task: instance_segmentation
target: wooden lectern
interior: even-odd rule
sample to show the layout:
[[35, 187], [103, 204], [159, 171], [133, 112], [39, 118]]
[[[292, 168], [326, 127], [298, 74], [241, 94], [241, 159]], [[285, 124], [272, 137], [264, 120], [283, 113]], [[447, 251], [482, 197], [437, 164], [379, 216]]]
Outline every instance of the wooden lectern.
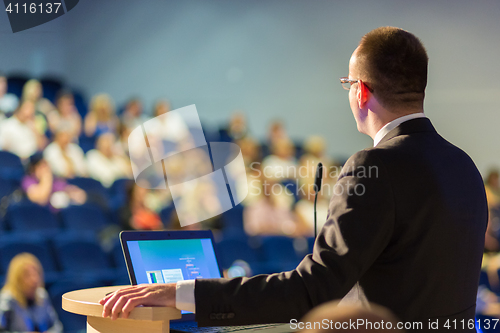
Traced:
[[175, 308], [167, 307], [137, 307], [132, 311], [127, 319], [118, 319], [113, 321], [109, 318], [103, 318], [102, 315], [103, 306], [97, 303], [108, 293], [128, 286], [113, 286], [107, 287], [84, 289], [65, 293], [62, 297], [62, 308], [66, 311], [73, 313], [87, 316], [87, 332], [113, 333], [118, 332], [122, 333], [133, 332], [164, 333], [170, 333], [169, 324], [170, 320], [181, 319], [181, 312]]

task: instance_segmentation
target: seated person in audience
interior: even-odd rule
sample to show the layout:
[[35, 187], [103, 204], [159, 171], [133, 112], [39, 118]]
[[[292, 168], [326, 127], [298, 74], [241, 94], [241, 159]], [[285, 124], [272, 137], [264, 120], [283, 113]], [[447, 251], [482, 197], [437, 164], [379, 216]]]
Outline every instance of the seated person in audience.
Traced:
[[35, 119], [35, 106], [32, 101], [26, 100], [28, 101], [23, 101], [12, 117], [4, 120], [0, 125], [0, 148], [3, 150], [9, 151], [17, 155], [23, 159], [27, 158], [45, 146], [47, 141], [46, 137], [39, 132], [36, 128]]
[[32, 79], [25, 83], [22, 94], [22, 101], [29, 100], [36, 104], [35, 105], [36, 111], [41, 113], [47, 116], [51, 111], [55, 110], [55, 106], [47, 99], [42, 96], [43, 90], [42, 84], [38, 80]]
[[262, 187], [259, 199], [252, 200], [244, 209], [243, 215], [244, 221], [244, 228], [246, 233], [251, 236], [258, 235], [282, 235], [293, 236], [298, 235], [300, 231], [297, 225], [295, 216], [291, 209], [293, 198], [283, 193], [285, 190], [284, 186], [276, 182], [272, 179], [268, 179], [264, 177], [262, 179]]
[[47, 332], [56, 333], [63, 332], [63, 328], [55, 310], [51, 304], [48, 294], [44, 287], [42, 266], [37, 258], [33, 255], [29, 253], [22, 253], [15, 256], [10, 262], [7, 273], [6, 282], [0, 293], [0, 331], [17, 332]]
[[119, 122], [115, 112], [114, 104], [110, 96], [106, 94], [98, 94], [92, 98], [90, 105], [89, 111], [84, 120], [84, 132], [87, 137], [98, 136], [106, 132], [116, 133]]
[[26, 82], [23, 88], [22, 97], [22, 101], [28, 100], [32, 101], [35, 105], [35, 119], [36, 129], [42, 134], [46, 134], [48, 127], [48, 123], [47, 116], [51, 111], [55, 110], [55, 106], [47, 99], [42, 96], [43, 88], [40, 82], [34, 79], [33, 79]]
[[21, 186], [29, 200], [40, 205], [44, 206], [48, 205], [53, 212], [66, 207], [71, 203], [78, 204], [83, 204], [86, 200], [86, 193], [76, 186], [67, 184], [65, 180], [54, 177], [49, 166], [43, 157], [42, 153], [38, 153], [31, 156], [28, 164], [27, 175], [22, 179]]
[[271, 147], [272, 154], [264, 158], [262, 165], [263, 171], [267, 177], [273, 178], [278, 180], [295, 179], [297, 172], [297, 162], [295, 156], [295, 148], [292, 142], [287, 139], [276, 139]]
[[498, 171], [492, 168], [489, 172], [485, 180], [485, 190], [487, 198], [488, 206], [489, 209], [494, 209], [499, 207], [500, 203], [500, 179]]
[[258, 165], [261, 161], [261, 154], [260, 147], [255, 140], [247, 136], [236, 141], [235, 143], [240, 147], [246, 169], [248, 170], [249, 168], [256, 167], [256, 164], [253, 165], [251, 164], [257, 162]]
[[18, 106], [19, 102], [18, 98], [15, 94], [7, 93], [7, 88], [8, 88], [6, 76], [0, 71], [0, 122], [6, 113], [8, 115], [14, 112]]
[[87, 169], [85, 157], [82, 149], [76, 144], [72, 142], [74, 139], [72, 127], [61, 127], [56, 130], [54, 141], [45, 148], [44, 153], [44, 157], [47, 162], [56, 176], [66, 178], [83, 177], [87, 175]]
[[56, 104], [57, 108], [49, 112], [48, 117], [50, 131], [55, 134], [58, 128], [64, 127], [70, 129], [72, 133], [72, 137], [76, 139], [80, 136], [82, 125], [82, 119], [75, 106], [73, 94], [69, 91], [61, 90], [58, 94]]
[[232, 140], [239, 140], [245, 138], [248, 134], [248, 129], [246, 117], [242, 111], [235, 111], [231, 116], [228, 124], [226, 129], [227, 133]]
[[165, 114], [170, 111], [170, 103], [166, 100], [160, 100], [155, 103], [153, 114], [155, 121], [150, 128], [149, 131], [159, 139], [177, 143], [191, 139], [188, 127], [183, 118], [176, 113], [170, 113], [168, 117], [158, 117]]
[[[351, 305], [339, 304], [345, 302], [331, 301], [318, 306], [310, 311], [300, 322], [304, 325], [303, 333], [341, 332], [352, 333], [366, 333], [389, 332], [400, 333], [405, 331], [397, 327], [399, 321], [394, 314], [384, 307], [374, 304], [370, 304], [366, 307], [362, 307], [358, 305]], [[422, 328], [426, 331], [428, 323], [422, 321]], [[356, 326], [351, 325], [351, 323], [356, 323]], [[364, 324], [369, 322], [373, 325]]]
[[127, 190], [127, 203], [120, 210], [120, 216], [122, 223], [122, 227], [126, 230], [162, 230], [164, 227], [158, 214], [147, 206], [146, 199], [149, 190], [141, 187], [135, 183], [131, 183]]
[[143, 106], [139, 98], [131, 98], [127, 103], [124, 111], [121, 116], [121, 122], [129, 128], [133, 129], [140, 125], [149, 119], [148, 117], [143, 114]]
[[282, 121], [278, 120], [273, 120], [270, 125], [267, 136], [267, 142], [270, 147], [272, 147], [276, 141], [283, 140], [289, 140], [289, 137], [287, 133], [284, 125]]
[[116, 179], [125, 178], [129, 178], [132, 176], [132, 172], [130, 162], [125, 155], [116, 149], [116, 139], [113, 133], [105, 133], [98, 137], [96, 144], [96, 149], [89, 150], [86, 155], [87, 159], [87, 165], [90, 177], [100, 181], [103, 185], [107, 187], [111, 186]]

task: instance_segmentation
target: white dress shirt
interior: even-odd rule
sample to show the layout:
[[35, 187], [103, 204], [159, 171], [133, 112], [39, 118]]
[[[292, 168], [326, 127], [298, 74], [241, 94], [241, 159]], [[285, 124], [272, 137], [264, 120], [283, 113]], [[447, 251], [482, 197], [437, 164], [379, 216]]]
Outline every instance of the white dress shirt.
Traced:
[[[195, 312], [195, 297], [194, 293], [195, 285], [195, 280], [186, 280], [177, 282], [176, 287], [176, 309]], [[426, 118], [425, 113], [414, 113], [400, 117], [388, 123], [377, 132], [374, 139], [374, 148], [380, 142], [385, 135], [402, 123], [409, 120], [419, 118]], [[343, 301], [345, 303], [353, 302], [357, 304], [363, 304], [367, 301], [361, 288], [360, 290], [359, 284], [356, 285], [348, 294]]]
[[412, 114], [406, 115], [398, 118], [388, 123], [380, 129], [377, 133], [374, 138], [374, 147], [378, 145], [378, 144], [383, 138], [386, 135], [392, 130], [402, 123], [406, 121], [418, 118], [426, 118], [425, 114], [423, 113], [414, 113]]

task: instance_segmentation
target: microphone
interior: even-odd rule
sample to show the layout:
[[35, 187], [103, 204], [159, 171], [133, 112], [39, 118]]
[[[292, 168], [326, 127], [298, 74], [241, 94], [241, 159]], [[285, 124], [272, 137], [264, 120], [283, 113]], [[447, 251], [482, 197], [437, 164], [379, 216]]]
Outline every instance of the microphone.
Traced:
[[319, 162], [317, 168], [315, 178], [314, 190], [315, 190], [314, 211], [314, 237], [316, 240], [317, 234], [317, 217], [316, 208], [318, 193], [320, 192], [322, 183], [323, 170], [323, 166], [321, 162]]

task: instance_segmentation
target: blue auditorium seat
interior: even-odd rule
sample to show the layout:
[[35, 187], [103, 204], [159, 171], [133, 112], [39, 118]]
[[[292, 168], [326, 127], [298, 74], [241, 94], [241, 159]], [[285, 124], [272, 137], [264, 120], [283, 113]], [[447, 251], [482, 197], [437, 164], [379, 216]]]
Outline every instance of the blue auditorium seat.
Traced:
[[29, 76], [25, 74], [21, 73], [20, 74], [10, 75], [7, 79], [7, 86], [8, 84], [7, 92], [10, 93], [15, 94], [20, 100], [22, 96], [22, 91], [25, 84], [29, 79]]
[[13, 180], [20, 183], [20, 182], [24, 175], [24, 168], [22, 164], [21, 159], [16, 155], [12, 153], [5, 151], [0, 151], [0, 174], [1, 178], [9, 180]]
[[243, 214], [244, 206], [241, 204], [239, 204], [227, 211], [222, 214], [222, 223], [223, 227], [222, 230], [223, 234], [227, 237], [245, 237], [246, 235], [244, 230], [243, 219]]
[[41, 232], [50, 235], [56, 233], [60, 230], [59, 224], [54, 214], [46, 207], [27, 201], [21, 201], [21, 202], [10, 205], [7, 211], [6, 219], [7, 223], [11, 230], [23, 232]]
[[51, 77], [41, 78], [40, 82], [42, 85], [43, 93], [43, 97], [48, 99], [50, 101], [55, 104], [56, 102], [56, 98], [58, 91], [62, 89], [63, 85], [61, 80], [56, 78]]
[[6, 197], [13, 193], [18, 187], [15, 183], [14, 181], [1, 178], [0, 179], [0, 201], [5, 197]]
[[54, 246], [58, 260], [60, 264], [62, 271], [66, 277], [81, 277], [111, 281], [116, 277], [115, 272], [107, 255], [100, 246], [94, 236], [87, 233], [78, 232], [74, 231], [61, 234], [54, 238]]
[[92, 202], [97, 204], [103, 207], [108, 207], [109, 203], [109, 198], [107, 189], [102, 185], [99, 181], [92, 178], [82, 177], [77, 177], [70, 179], [68, 179], [68, 183], [76, 186], [84, 190], [87, 194], [87, 202]]
[[295, 269], [301, 259], [297, 255], [294, 246], [294, 239], [286, 236], [263, 236], [261, 239], [262, 243], [261, 247], [264, 260], [267, 264], [269, 268], [276, 272], [291, 270]]
[[83, 119], [84, 119], [87, 113], [88, 108], [86, 100], [84, 96], [80, 91], [73, 89], [72, 91], [74, 99], [75, 107], [77, 108], [78, 112], [82, 118]]
[[59, 275], [54, 255], [50, 248], [46, 239], [40, 235], [35, 234], [17, 233], [12, 233], [1, 237], [0, 238], [0, 271], [3, 275], [7, 273], [8, 266], [12, 258], [19, 253], [27, 252], [36, 256], [42, 265], [45, 277], [45, 282], [49, 285], [58, 279]]
[[226, 269], [230, 267], [234, 261], [239, 259], [247, 262], [248, 263], [254, 263], [260, 261], [256, 251], [249, 246], [247, 238], [236, 237], [234, 238], [223, 238], [220, 242], [216, 243], [217, 254], [219, 259], [219, 263], [222, 269]]
[[110, 224], [104, 213], [100, 207], [92, 203], [88, 203], [81, 205], [72, 205], [62, 210], [61, 210], [60, 214], [63, 225], [66, 229], [81, 230], [89, 230], [97, 232], [101, 231], [105, 227]]

